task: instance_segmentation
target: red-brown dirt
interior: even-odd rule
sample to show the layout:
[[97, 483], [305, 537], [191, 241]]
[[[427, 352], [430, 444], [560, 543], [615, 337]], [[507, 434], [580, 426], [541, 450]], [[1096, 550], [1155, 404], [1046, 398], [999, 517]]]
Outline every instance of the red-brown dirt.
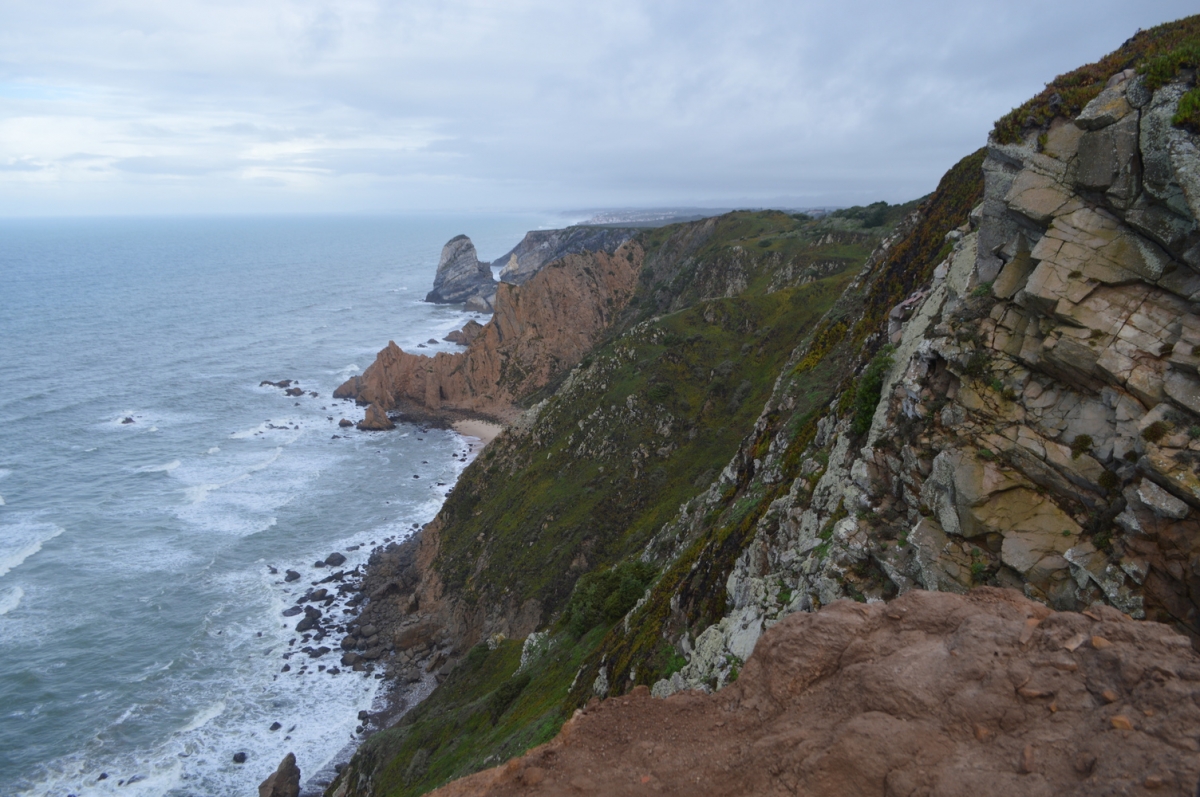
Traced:
[[1157, 794], [1194, 795], [1200, 768], [1200, 659], [1185, 638], [1165, 625], [1131, 620], [1112, 608], [1099, 606], [1084, 613], [1055, 612], [1012, 591], [982, 587], [966, 595], [913, 591], [887, 604], [834, 603], [815, 613], [791, 614], [763, 635], [737, 682], [716, 694], [684, 693], [659, 701], [644, 688], [594, 704], [570, 720], [555, 739], [504, 765], [454, 782], [433, 793], [439, 796], [532, 794], [841, 795], [970, 797]]

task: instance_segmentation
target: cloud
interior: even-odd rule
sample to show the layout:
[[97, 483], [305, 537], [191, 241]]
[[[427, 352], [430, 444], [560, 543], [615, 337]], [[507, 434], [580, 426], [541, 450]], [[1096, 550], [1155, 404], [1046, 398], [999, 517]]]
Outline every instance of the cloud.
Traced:
[[601, 4], [557, 0], [442, 0], [181, 0], [45, 1], [0, 6], [0, 163], [48, 166], [6, 170], [0, 181], [0, 212], [58, 212], [62, 196], [79, 196], [80, 209], [150, 211], [164, 206], [164, 192], [181, 190], [172, 210], [226, 209], [249, 193], [260, 209], [540, 208], [713, 203], [802, 196], [817, 204], [906, 199], [928, 192], [948, 166], [983, 143], [992, 121], [1060, 73], [1104, 55], [1138, 29], [1187, 14], [1190, 4], [1011, 0], [1007, 3], [867, 2], [617, 0]]

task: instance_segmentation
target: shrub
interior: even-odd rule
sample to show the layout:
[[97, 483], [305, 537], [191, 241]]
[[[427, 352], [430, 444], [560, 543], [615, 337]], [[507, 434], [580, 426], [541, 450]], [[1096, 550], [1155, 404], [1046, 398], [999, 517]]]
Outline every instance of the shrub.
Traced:
[[1181, 97], [1177, 111], [1172, 120], [1173, 124], [1186, 129], [1194, 133], [1200, 133], [1200, 88], [1193, 88]]
[[652, 565], [639, 561], [623, 563], [614, 568], [588, 573], [579, 579], [564, 614], [569, 630], [577, 639], [598, 624], [615, 622], [630, 610], [642, 596], [656, 573]]
[[1072, 455], [1072, 459], [1076, 459], [1080, 456], [1090, 451], [1093, 446], [1093, 439], [1088, 435], [1082, 434], [1075, 437], [1070, 447]]
[[1120, 481], [1116, 474], [1106, 469], [1099, 478], [1099, 486], [1107, 492], [1113, 492], [1119, 487]]
[[978, 298], [985, 297], [991, 294], [993, 286], [993, 282], [984, 282], [979, 285], [972, 291], [971, 296], [974, 298]]
[[881, 397], [884, 376], [893, 363], [894, 346], [888, 345], [882, 348], [870, 362], [858, 383], [854, 400], [855, 412], [851, 428], [853, 434], [861, 436], [869, 430], [874, 413]]
[[487, 708], [492, 725], [496, 724], [504, 713], [528, 685], [532, 676], [526, 672], [515, 675], [499, 687], [489, 698]]
[[991, 362], [990, 358], [987, 352], [983, 350], [976, 350], [970, 356], [963, 370], [966, 375], [974, 377], [981, 377], [990, 370]]
[[1142, 431], [1141, 436], [1147, 441], [1153, 443], [1157, 443], [1172, 430], [1169, 423], [1160, 420], [1150, 424]]

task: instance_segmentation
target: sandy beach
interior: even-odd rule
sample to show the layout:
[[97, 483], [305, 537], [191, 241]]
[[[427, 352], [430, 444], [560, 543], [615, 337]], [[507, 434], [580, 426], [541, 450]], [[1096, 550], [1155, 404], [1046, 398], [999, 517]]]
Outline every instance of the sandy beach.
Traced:
[[468, 441], [473, 453], [483, 448], [495, 438], [503, 429], [503, 425], [479, 420], [461, 420], [453, 423], [452, 428], [460, 434], [468, 438], [477, 438], [478, 442], [472, 440]]

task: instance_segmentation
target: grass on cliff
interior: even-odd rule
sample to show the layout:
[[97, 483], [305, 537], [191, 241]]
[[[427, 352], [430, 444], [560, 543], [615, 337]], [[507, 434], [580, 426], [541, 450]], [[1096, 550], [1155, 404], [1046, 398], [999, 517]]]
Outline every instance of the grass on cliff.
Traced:
[[1137, 32], [1116, 50], [1094, 63], [1086, 65], [1057, 77], [1037, 95], [999, 119], [995, 124], [993, 135], [996, 141], [1003, 144], [1017, 143], [1032, 130], [1046, 128], [1055, 117], [1074, 119], [1091, 100], [1097, 96], [1111, 76], [1127, 68], [1136, 68], [1147, 73], [1148, 83], [1153, 87], [1173, 78], [1187, 57], [1200, 46], [1200, 14]]
[[595, 649], [604, 633], [603, 625], [577, 639], [565, 633], [553, 637], [547, 649], [522, 672], [518, 672], [523, 644], [520, 640], [505, 640], [491, 651], [485, 643], [474, 647], [443, 684], [392, 728], [374, 735], [363, 744], [356, 758], [358, 771], [373, 773], [374, 794], [384, 797], [406, 797], [423, 794], [447, 782], [496, 765], [554, 737], [566, 719], [565, 698], [583, 659]]
[[[497, 599], [502, 591], [517, 606], [532, 598], [541, 603], [547, 619], [564, 605], [579, 575], [636, 554], [681, 505], [705, 487], [728, 462], [755, 421], [789, 352], [840, 294], [847, 278], [843, 275], [764, 295], [711, 301], [656, 320], [650, 329], [618, 339], [593, 356], [598, 370], [605, 370], [595, 387], [573, 396], [570, 403], [555, 397], [542, 412], [542, 422], [550, 427], [537, 450], [527, 444], [512, 452], [494, 448], [464, 474], [443, 512], [446, 524], [437, 566], [447, 588], [469, 599]], [[590, 450], [579, 449], [588, 433], [592, 439]], [[662, 421], [671, 418], [668, 434]]]

